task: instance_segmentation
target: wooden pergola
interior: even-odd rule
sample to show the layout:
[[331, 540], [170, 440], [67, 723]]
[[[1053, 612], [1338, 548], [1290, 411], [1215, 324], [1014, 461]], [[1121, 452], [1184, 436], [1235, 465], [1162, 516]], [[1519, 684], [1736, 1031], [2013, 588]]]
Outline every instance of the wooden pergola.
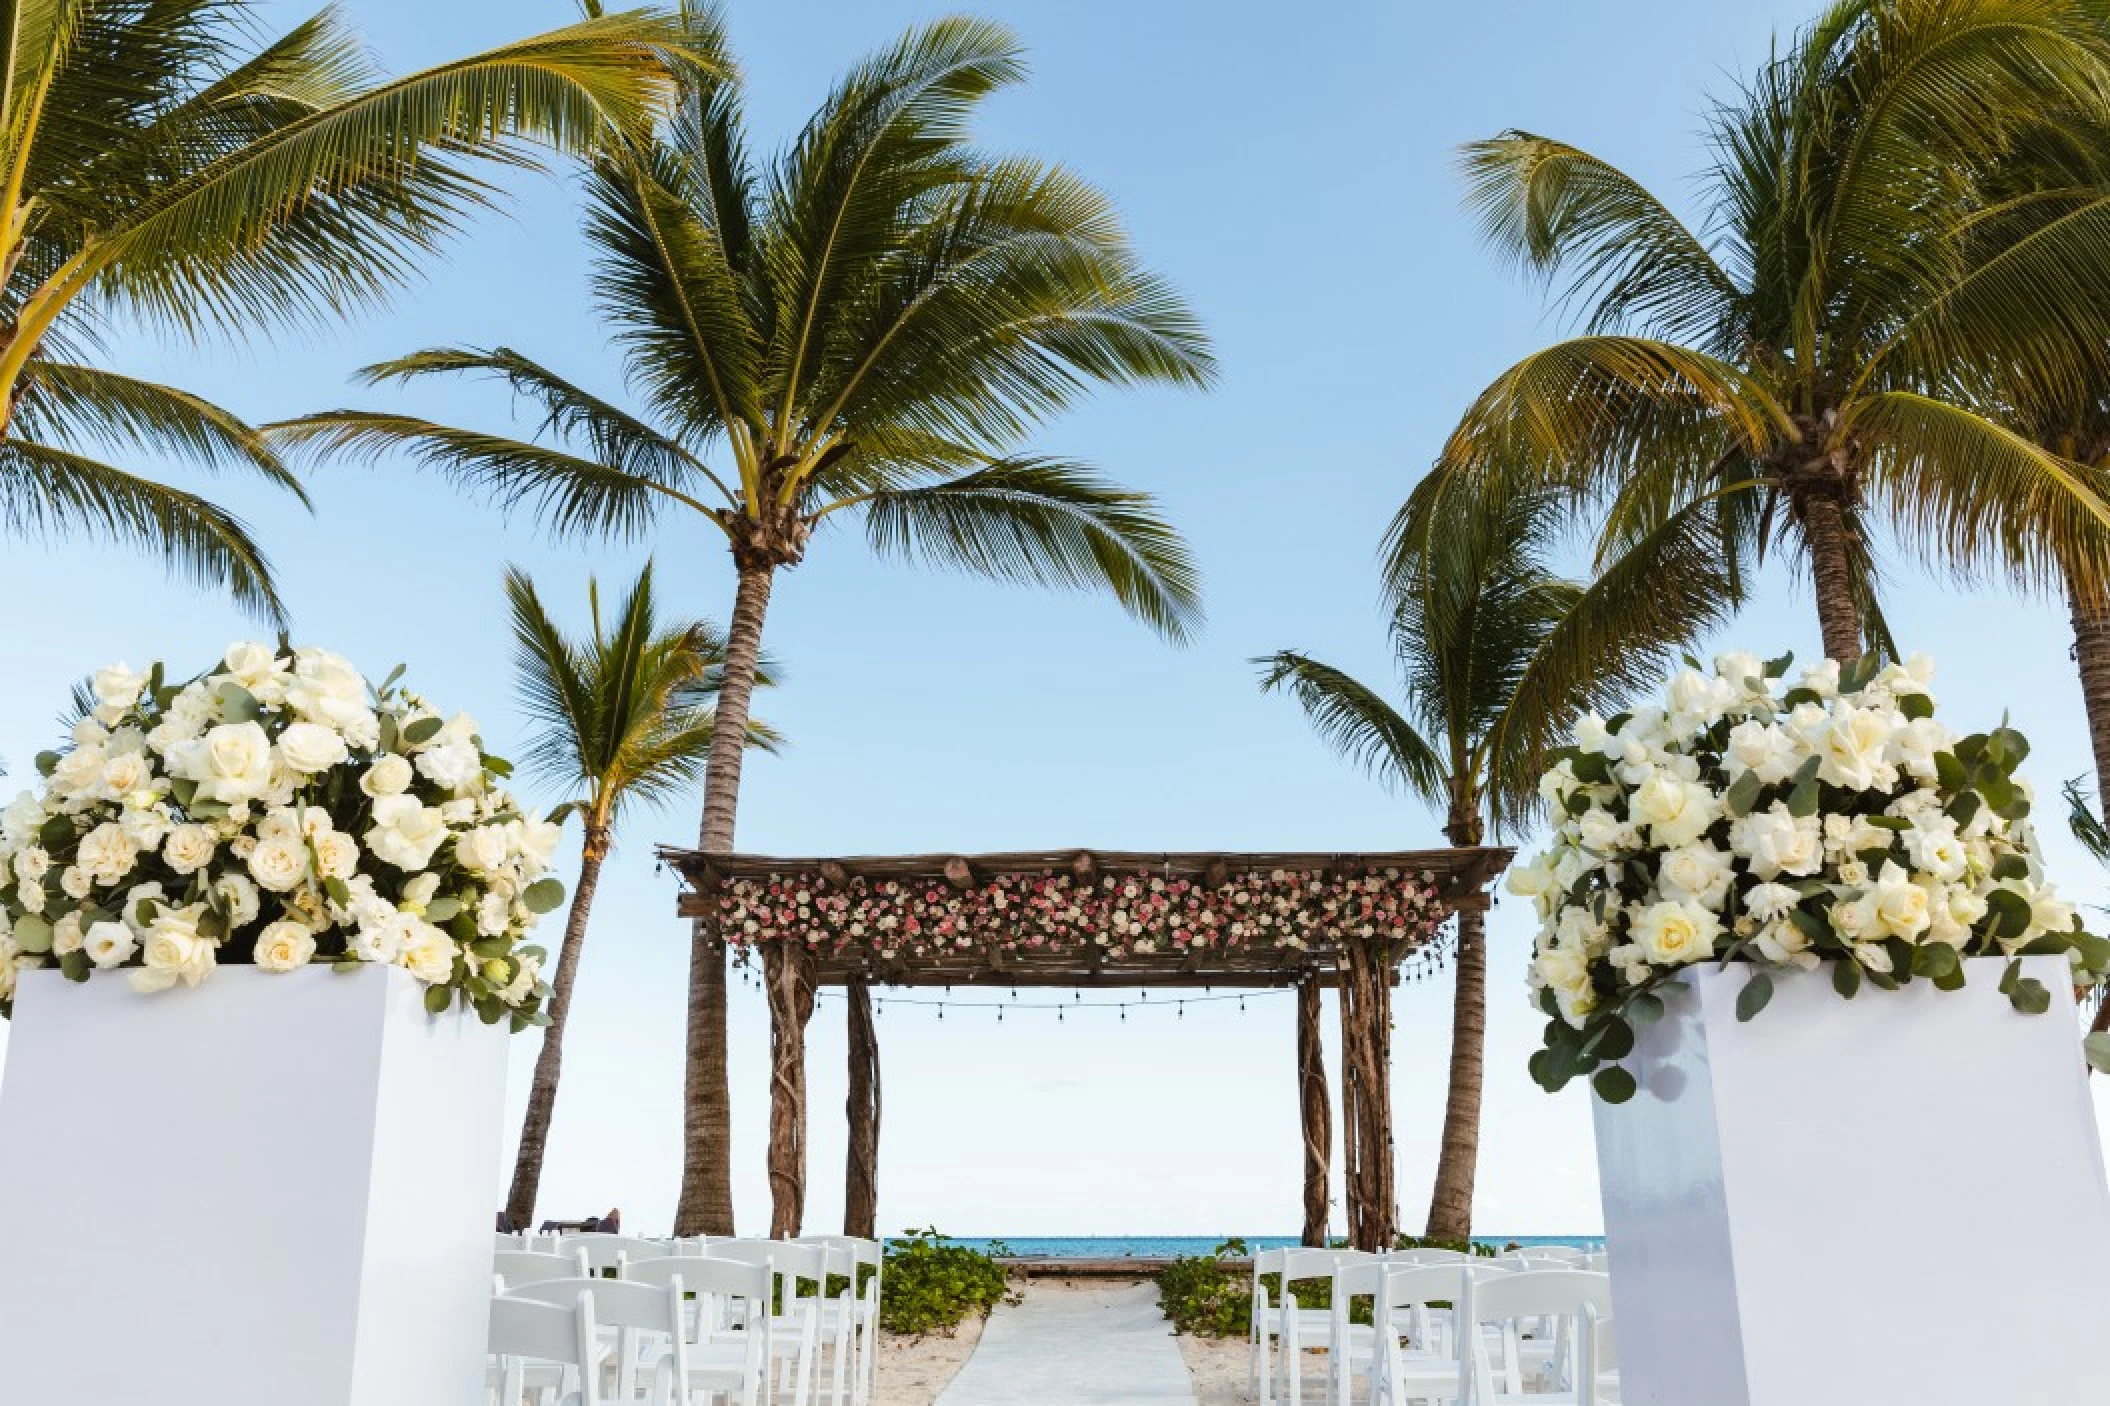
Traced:
[[1396, 1230], [1390, 1076], [1391, 991], [1402, 963], [1428, 947], [1452, 912], [1488, 904], [1485, 888], [1507, 865], [1511, 851], [1487, 848], [1368, 853], [1145, 853], [1081, 850], [970, 855], [810, 858], [721, 855], [665, 847], [660, 855], [687, 880], [678, 911], [711, 924], [735, 954], [760, 954], [773, 1029], [769, 1166], [775, 1237], [801, 1233], [807, 1172], [805, 1035], [820, 987], [841, 987], [848, 1007], [849, 1087], [845, 1233], [874, 1235], [881, 1090], [871, 988], [885, 986], [1296, 988], [1306, 1244], [1326, 1243], [1333, 1123], [1320, 1024], [1322, 988], [1338, 990], [1343, 1074], [1343, 1158], [1349, 1238], [1358, 1249], [1388, 1248]]

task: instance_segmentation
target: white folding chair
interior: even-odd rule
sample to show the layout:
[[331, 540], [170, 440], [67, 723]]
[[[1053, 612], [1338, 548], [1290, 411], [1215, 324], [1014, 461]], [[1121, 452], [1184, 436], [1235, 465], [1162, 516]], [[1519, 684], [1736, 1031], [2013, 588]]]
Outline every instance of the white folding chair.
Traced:
[[1372, 1377], [1371, 1401], [1389, 1406], [1459, 1401], [1465, 1398], [1469, 1374], [1459, 1350], [1462, 1339], [1455, 1330], [1457, 1308], [1465, 1296], [1467, 1279], [1475, 1273], [1493, 1273], [1465, 1263], [1401, 1265], [1389, 1260], [1382, 1271], [1374, 1310], [1377, 1360]]
[[523, 1406], [527, 1391], [538, 1386], [538, 1379], [552, 1381], [557, 1392], [572, 1388], [558, 1406], [602, 1406], [603, 1398], [596, 1364], [598, 1333], [592, 1298], [580, 1296], [567, 1306], [501, 1296], [492, 1301], [487, 1349], [498, 1359], [495, 1372], [498, 1406]]
[[[687, 1406], [699, 1392], [706, 1398], [722, 1393], [737, 1406], [759, 1406], [769, 1394], [773, 1354], [771, 1301], [776, 1287], [773, 1266], [699, 1256], [672, 1256], [629, 1263], [630, 1283], [663, 1287], [679, 1302], [692, 1294], [694, 1313], [679, 1365], [673, 1369], [679, 1384], [674, 1400]], [[736, 1320], [743, 1325], [737, 1332], [728, 1327]]]
[[1272, 1406], [1274, 1367], [1272, 1360], [1280, 1321], [1264, 1278], [1282, 1272], [1286, 1251], [1278, 1248], [1256, 1251], [1252, 1257], [1251, 1306], [1249, 1316], [1249, 1378], [1247, 1394], [1265, 1406]]
[[[1284, 1400], [1291, 1406], [1303, 1406], [1302, 1361], [1305, 1351], [1326, 1348], [1332, 1343], [1334, 1324], [1332, 1308], [1302, 1308], [1291, 1286], [1292, 1282], [1323, 1279], [1329, 1282], [1329, 1300], [1336, 1296], [1330, 1287], [1341, 1266], [1377, 1262], [1379, 1257], [1369, 1252], [1340, 1249], [1297, 1248], [1284, 1251], [1278, 1346], [1281, 1354]], [[1338, 1355], [1329, 1351], [1326, 1384], [1329, 1400], [1337, 1391]]]
[[[834, 1253], [825, 1247], [770, 1240], [723, 1239], [710, 1241], [709, 1256], [769, 1267], [775, 1281], [777, 1310], [772, 1320], [771, 1347], [777, 1367], [780, 1388], [785, 1369], [791, 1372], [793, 1406], [809, 1406], [817, 1389], [820, 1353], [825, 1345], [821, 1336], [822, 1296]], [[836, 1354], [838, 1368], [831, 1401], [846, 1406], [843, 1390], [847, 1373], [847, 1349]], [[802, 1281], [817, 1284], [811, 1295], [802, 1290]], [[835, 1331], [840, 1334], [849, 1326], [847, 1313]]]
[[[879, 1241], [853, 1236], [800, 1236], [799, 1243], [823, 1245], [847, 1257], [852, 1294], [852, 1334], [851, 1389], [854, 1406], [868, 1406], [875, 1389], [884, 1258], [884, 1249]], [[833, 1303], [823, 1306], [822, 1331], [825, 1336], [832, 1328]]]
[[[612, 1389], [614, 1401], [627, 1403], [639, 1400], [659, 1362], [670, 1356], [686, 1359], [683, 1301], [680, 1293], [667, 1287], [640, 1284], [593, 1276], [544, 1280], [508, 1289], [503, 1297], [566, 1305], [589, 1296], [600, 1331], [614, 1333], [613, 1351], [597, 1359], [613, 1380], [603, 1384]], [[668, 1392], [662, 1388], [651, 1393], [654, 1400], [668, 1400]], [[686, 1394], [673, 1398], [686, 1406]], [[674, 1380], [686, 1381], [685, 1373]]]
[[[1611, 1315], [1609, 1278], [1571, 1269], [1528, 1271], [1468, 1280], [1460, 1330], [1470, 1357], [1473, 1406], [1600, 1406], [1606, 1399], [1598, 1361], [1600, 1324]], [[1525, 1320], [1551, 1320], [1557, 1325], [1545, 1355], [1525, 1353], [1518, 1324]]]
[[579, 1254], [558, 1254], [539, 1252], [508, 1251], [494, 1254], [493, 1272], [506, 1287], [555, 1279], [585, 1277], [589, 1272], [586, 1258]]

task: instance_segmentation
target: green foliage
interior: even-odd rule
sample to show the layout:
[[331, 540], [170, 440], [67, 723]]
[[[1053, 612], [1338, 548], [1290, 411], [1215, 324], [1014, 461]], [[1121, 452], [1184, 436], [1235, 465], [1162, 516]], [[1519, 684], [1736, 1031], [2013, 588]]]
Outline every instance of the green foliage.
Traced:
[[[1221, 1243], [1208, 1255], [1178, 1257], [1157, 1274], [1161, 1310], [1179, 1332], [1206, 1337], [1243, 1337], [1248, 1330], [1252, 1308], [1252, 1277], [1246, 1241], [1234, 1237]], [[1493, 1246], [1476, 1242], [1399, 1235], [1395, 1241], [1396, 1250], [1441, 1249], [1487, 1257], [1497, 1254]], [[1331, 1282], [1324, 1278], [1292, 1281], [1290, 1286], [1301, 1308], [1325, 1308], [1331, 1305]], [[1350, 1321], [1367, 1325], [1373, 1320], [1370, 1300], [1360, 1298], [1350, 1305]], [[1273, 1303], [1279, 1303], [1283, 1287], [1279, 1275], [1269, 1274], [1260, 1279]]]
[[887, 1241], [881, 1311], [881, 1327], [891, 1334], [918, 1335], [938, 1332], [951, 1333], [971, 1313], [986, 1315], [1009, 1294], [1008, 1279], [995, 1259], [1006, 1251], [999, 1242], [989, 1253], [946, 1242], [935, 1228], [924, 1228]]

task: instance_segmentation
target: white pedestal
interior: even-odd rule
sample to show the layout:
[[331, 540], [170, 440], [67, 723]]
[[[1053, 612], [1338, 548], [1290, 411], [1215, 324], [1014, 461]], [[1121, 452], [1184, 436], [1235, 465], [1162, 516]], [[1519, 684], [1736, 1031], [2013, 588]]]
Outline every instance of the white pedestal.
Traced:
[[1998, 990], [2002, 960], [1969, 960], [1967, 989], [1942, 993], [1926, 982], [1840, 1001], [1826, 971], [1775, 977], [1776, 997], [1751, 1023], [1737, 1023], [1733, 1005], [1749, 969], [1698, 968], [1627, 1062], [1642, 1088], [1626, 1105], [1596, 1104], [1596, 1131], [1624, 1400], [1627, 1406], [1977, 1406], [2079, 1400], [2100, 1389], [2102, 1332], [2110, 1312], [2110, 1199], [2063, 957], [2041, 957], [2024, 964], [2054, 995], [2048, 1014], [2019, 1015]]
[[506, 1034], [466, 1016], [428, 1016], [418, 983], [401, 969], [370, 967], [342, 974], [318, 967], [280, 976], [240, 967], [219, 969], [200, 987], [139, 996], [115, 973], [70, 986], [53, 970], [23, 974], [0, 1093], [0, 1403], [92, 1402], [99, 1406], [476, 1406], [482, 1399], [493, 1217], [499, 1203]]

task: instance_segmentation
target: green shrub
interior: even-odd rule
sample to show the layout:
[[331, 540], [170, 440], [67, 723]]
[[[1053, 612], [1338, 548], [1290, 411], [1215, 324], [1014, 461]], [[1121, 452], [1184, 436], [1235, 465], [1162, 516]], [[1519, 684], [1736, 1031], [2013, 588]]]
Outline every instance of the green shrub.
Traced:
[[888, 1333], [912, 1335], [954, 1331], [970, 1312], [986, 1316], [1010, 1292], [1005, 1272], [994, 1260], [1006, 1250], [1001, 1244], [992, 1245], [993, 1254], [945, 1243], [935, 1228], [908, 1231], [904, 1237], [887, 1242], [881, 1308], [881, 1325]]

